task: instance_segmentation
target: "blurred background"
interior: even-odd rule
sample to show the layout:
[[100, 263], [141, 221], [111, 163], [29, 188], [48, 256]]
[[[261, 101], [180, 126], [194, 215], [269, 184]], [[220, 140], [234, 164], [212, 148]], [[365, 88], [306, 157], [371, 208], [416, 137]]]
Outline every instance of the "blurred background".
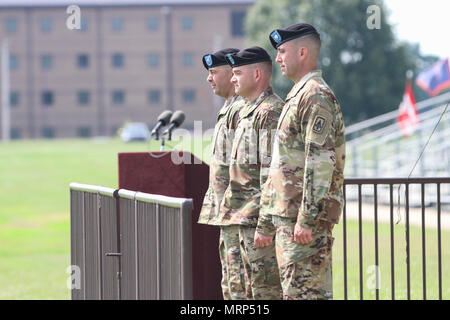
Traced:
[[[213, 94], [206, 82], [206, 73], [201, 61], [202, 56], [225, 47], [242, 48], [253, 45], [263, 46], [275, 58], [276, 52], [268, 42], [268, 35], [273, 29], [301, 21], [312, 23], [320, 31], [323, 43], [319, 63], [325, 78], [335, 92], [341, 104], [347, 128], [350, 155], [347, 173], [353, 176], [377, 176], [381, 172], [404, 176], [407, 159], [400, 158], [381, 163], [378, 147], [381, 143], [392, 150], [389, 155], [402, 155], [403, 146], [409, 159], [411, 148], [420, 150], [440, 115], [439, 108], [448, 98], [449, 79], [437, 85], [439, 90], [431, 90], [432, 81], [418, 83], [417, 76], [448, 57], [449, 45], [439, 34], [449, 27], [444, 15], [448, 5], [445, 1], [434, 0], [431, 7], [420, 1], [410, 1], [407, 5], [399, 1], [388, 2], [363, 0], [341, 1], [315, 1], [287, 0], [274, 2], [267, 0], [122, 1], [118, 0], [76, 1], [52, 0], [1, 0], [0, 5], [0, 37], [3, 49], [2, 84], [2, 100], [1, 127], [3, 140], [114, 137], [127, 122], [143, 122], [150, 127], [155, 126], [157, 116], [164, 110], [182, 110], [189, 113], [183, 127], [192, 131], [195, 121], [202, 121], [203, 130], [214, 127], [217, 113], [224, 101]], [[399, 109], [408, 81], [418, 106], [414, 106], [423, 116], [424, 122], [413, 124], [409, 131], [401, 130], [396, 123]], [[274, 62], [272, 86], [283, 99], [293, 84], [281, 75], [278, 64]], [[445, 158], [446, 169], [441, 164], [421, 162], [421, 176], [436, 166], [448, 172], [448, 147], [440, 145], [439, 153]], [[440, 137], [446, 137], [446, 117], [439, 128], [443, 132]], [[414, 133], [415, 137], [402, 144], [398, 142]], [[69, 6], [76, 4], [77, 11]], [[437, 95], [443, 98], [428, 99]]]
[[[159, 142], [146, 140], [129, 144], [118, 137], [126, 123], [141, 122], [151, 129], [163, 110], [183, 110], [186, 114], [184, 129], [193, 130], [195, 121], [202, 121], [203, 130], [214, 127], [217, 113], [224, 101], [214, 95], [206, 81], [207, 73], [201, 61], [203, 55], [228, 47], [244, 48], [255, 45], [263, 46], [274, 59], [277, 51], [271, 47], [268, 37], [272, 30], [300, 22], [312, 23], [321, 34], [322, 44], [319, 66], [326, 81], [334, 91], [342, 107], [346, 126], [347, 152], [346, 177], [450, 176], [450, 110], [444, 108], [450, 99], [449, 42], [445, 35], [450, 28], [448, 17], [450, 2], [443, 0], [414, 1], [329, 0], [139, 0], [0, 0], [0, 38], [2, 61], [0, 68], [1, 98], [0, 129], [2, 140], [0, 147], [0, 298], [45, 299], [69, 298], [65, 270], [70, 265], [69, 182], [76, 182], [117, 187], [117, 152], [159, 150]], [[272, 84], [276, 93], [285, 99], [293, 83], [282, 77], [278, 64], [274, 63]], [[199, 156], [208, 163], [210, 139], [197, 137], [202, 145]], [[450, 204], [450, 189], [442, 186], [442, 204]], [[430, 137], [426, 150], [415, 168], [415, 163]], [[184, 147], [193, 150], [191, 142]], [[431, 190], [426, 199], [435, 196]]]

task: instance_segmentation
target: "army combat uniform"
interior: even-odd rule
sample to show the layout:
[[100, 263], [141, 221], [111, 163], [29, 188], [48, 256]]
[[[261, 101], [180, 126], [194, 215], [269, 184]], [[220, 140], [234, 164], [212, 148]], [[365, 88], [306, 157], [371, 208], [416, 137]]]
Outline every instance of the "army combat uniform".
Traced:
[[[210, 183], [204, 199], [198, 222], [199, 224], [217, 225], [218, 210], [224, 194], [229, 182], [229, 159], [231, 151], [231, 146], [235, 124], [238, 118], [239, 111], [245, 103], [245, 99], [235, 94], [230, 100], [226, 102], [219, 112], [217, 122], [215, 126], [212, 145], [212, 151], [210, 161]], [[222, 291], [225, 300], [245, 299], [243, 266], [239, 252], [239, 245], [238, 228], [234, 226], [223, 226], [220, 231], [219, 252], [222, 268]]]
[[259, 214], [261, 186], [266, 181], [271, 155], [271, 137], [274, 133], [283, 104], [282, 100], [269, 87], [253, 101], [246, 104], [239, 114], [239, 121], [234, 138], [230, 163], [230, 182], [221, 205], [219, 219], [220, 223], [238, 227], [239, 233], [239, 239], [242, 259], [244, 264], [247, 299], [281, 299], [281, 287], [277, 265], [274, 245], [258, 249], [254, 245], [254, 236]]
[[[283, 290], [283, 299], [332, 299], [331, 252], [333, 242], [332, 231], [333, 225], [338, 223], [344, 202], [342, 190], [345, 155], [345, 141], [343, 117], [340, 106], [332, 91], [322, 78], [320, 70], [315, 70], [305, 75], [291, 90], [288, 96], [278, 123], [268, 179], [262, 189], [260, 216], [256, 230], [263, 235], [275, 235], [275, 242], [277, 258]], [[295, 223], [312, 230], [313, 241], [307, 244], [297, 244], [293, 239]]]

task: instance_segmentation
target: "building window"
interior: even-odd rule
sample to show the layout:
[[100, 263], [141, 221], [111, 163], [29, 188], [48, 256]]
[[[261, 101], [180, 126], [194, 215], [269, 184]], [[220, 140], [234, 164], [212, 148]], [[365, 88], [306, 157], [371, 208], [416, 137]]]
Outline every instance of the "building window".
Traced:
[[80, 31], [86, 32], [88, 29], [88, 19], [85, 17], [81, 17], [80, 24]]
[[41, 66], [43, 70], [48, 70], [52, 68], [53, 66], [53, 62], [52, 57], [51, 55], [45, 54], [46, 55], [41, 55]]
[[41, 133], [43, 138], [47, 138], [50, 139], [55, 137], [55, 132], [54, 128], [50, 127], [43, 127]]
[[45, 90], [47, 91], [43, 91], [41, 95], [41, 101], [42, 105], [46, 106], [50, 106], [53, 105], [54, 101], [54, 96], [52, 91], [51, 91]]
[[161, 91], [157, 89], [153, 89], [155, 90], [150, 90], [148, 94], [149, 103], [152, 104], [159, 104], [161, 101]]
[[159, 22], [157, 17], [149, 17], [147, 21], [147, 26], [148, 30], [154, 31], [158, 30], [159, 25], [158, 27]]
[[46, 33], [51, 32], [52, 28], [52, 20], [49, 18], [42, 18], [40, 22], [40, 28], [42, 32]]
[[186, 16], [182, 17], [182, 21], [181, 22], [183, 31], [184, 30], [192, 30], [193, 26], [193, 18], [190, 16]]
[[123, 28], [123, 19], [119, 17], [116, 17], [112, 19], [112, 30], [115, 31], [121, 31]]
[[150, 53], [148, 56], [148, 65], [151, 67], [158, 67], [159, 65], [159, 54], [154, 53]]
[[184, 103], [192, 103], [194, 102], [196, 97], [195, 90], [191, 89], [184, 89], [182, 93], [182, 98]]
[[85, 69], [83, 68], [88, 68], [89, 64], [89, 56], [85, 54], [79, 54], [77, 58], [77, 62], [78, 68]]
[[123, 55], [121, 54], [115, 54], [113, 55], [112, 56], [112, 66], [117, 68], [119, 67], [123, 67], [124, 61]]
[[15, 33], [17, 30], [17, 20], [15, 19], [7, 19], [5, 22], [5, 28], [8, 33]]
[[244, 26], [245, 21], [246, 13], [241, 11], [232, 11], [231, 14], [231, 35], [234, 37], [240, 37], [245, 35], [245, 31]]
[[87, 91], [79, 91], [77, 94], [77, 98], [79, 106], [80, 105], [86, 105], [90, 104], [90, 93]]
[[114, 105], [122, 105], [124, 104], [125, 96], [125, 92], [122, 90], [116, 90], [112, 92], [112, 101]]
[[9, 64], [9, 66], [10, 70], [14, 70], [18, 69], [19, 64], [18, 57], [17, 55], [12, 55], [14, 54], [10, 55]]
[[188, 67], [193, 66], [194, 54], [190, 52], [184, 52], [182, 55], [182, 64], [184, 67]]
[[16, 91], [11, 91], [10, 94], [10, 106], [13, 107], [17, 107], [19, 104], [19, 93]]
[[79, 137], [86, 138], [91, 137], [91, 128], [87, 126], [82, 126], [77, 128], [77, 136]]

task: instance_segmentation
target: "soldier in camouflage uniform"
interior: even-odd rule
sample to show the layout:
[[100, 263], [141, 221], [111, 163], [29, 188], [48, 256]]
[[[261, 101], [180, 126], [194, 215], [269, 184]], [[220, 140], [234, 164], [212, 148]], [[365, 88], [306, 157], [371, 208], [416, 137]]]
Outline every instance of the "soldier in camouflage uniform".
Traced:
[[233, 76], [232, 81], [235, 85], [235, 92], [246, 98], [248, 102], [239, 114], [239, 120], [233, 143], [230, 164], [230, 183], [225, 192], [220, 211], [220, 223], [234, 226], [238, 226], [241, 256], [244, 264], [247, 299], [282, 299], [281, 288], [274, 245], [263, 248], [255, 248], [253, 239], [259, 214], [261, 187], [267, 177], [267, 171], [270, 165], [271, 147], [271, 135], [275, 132], [277, 121], [284, 103], [278, 96], [273, 93], [270, 83], [272, 68], [271, 58], [264, 49], [257, 47], [252, 47], [226, 57], [233, 69]]
[[343, 117], [340, 106], [333, 92], [322, 78], [321, 71], [316, 69], [320, 46], [320, 36], [313, 26], [306, 24], [296, 24], [284, 29], [274, 30], [270, 35], [271, 44], [278, 50], [276, 61], [280, 63], [282, 74], [296, 83], [288, 95], [278, 124], [269, 176], [262, 190], [260, 215], [255, 236], [255, 245], [260, 246], [271, 244], [274, 235], [284, 299], [332, 299], [331, 252], [333, 242], [332, 231], [334, 224], [338, 223], [344, 202], [342, 190], [345, 155], [345, 141]]
[[[204, 55], [202, 60], [209, 74], [207, 80], [211, 85], [215, 94], [227, 99], [219, 112], [214, 132], [212, 146], [212, 152], [210, 160], [210, 183], [205, 196], [198, 223], [218, 226], [217, 221], [219, 206], [229, 182], [229, 158], [235, 125], [238, 118], [238, 112], [246, 101], [234, 93], [234, 87], [231, 83], [232, 71], [225, 59], [225, 55], [240, 51], [231, 48], [219, 51], [213, 54]], [[240, 300], [245, 299], [244, 270], [240, 254], [238, 228], [234, 226], [222, 226], [220, 232], [219, 252], [222, 268], [222, 291], [225, 300]]]

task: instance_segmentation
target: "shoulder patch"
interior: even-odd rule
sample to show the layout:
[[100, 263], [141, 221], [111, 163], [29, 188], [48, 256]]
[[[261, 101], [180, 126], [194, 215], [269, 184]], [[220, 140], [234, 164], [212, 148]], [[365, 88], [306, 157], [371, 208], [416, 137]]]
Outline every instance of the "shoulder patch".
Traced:
[[325, 126], [326, 120], [325, 118], [319, 115], [317, 115], [314, 120], [314, 123], [312, 128], [313, 132], [317, 134], [321, 134], [322, 133]]
[[325, 109], [319, 106], [314, 106], [311, 115], [311, 117], [308, 122], [306, 133], [306, 141], [314, 143], [320, 145], [324, 144], [329, 133], [333, 121], [333, 117], [332, 113]]

